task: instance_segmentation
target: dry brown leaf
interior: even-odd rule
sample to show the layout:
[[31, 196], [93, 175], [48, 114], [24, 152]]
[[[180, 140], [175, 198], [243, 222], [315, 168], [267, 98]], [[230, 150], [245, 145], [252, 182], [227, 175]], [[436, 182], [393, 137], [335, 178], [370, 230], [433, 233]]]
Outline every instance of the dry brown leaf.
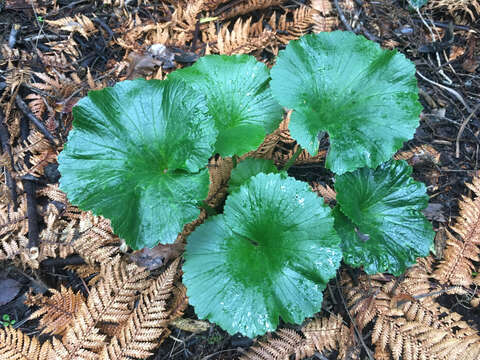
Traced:
[[59, 28], [61, 30], [73, 33], [77, 32], [85, 38], [88, 39], [90, 35], [97, 31], [97, 30], [93, 22], [89, 18], [82, 14], [80, 15], [75, 15], [75, 17], [68, 17], [61, 18], [57, 20], [44, 20], [48, 25]]
[[37, 295], [28, 294], [25, 304], [31, 306], [39, 306], [40, 308], [30, 315], [30, 319], [35, 319], [40, 318], [39, 326], [43, 328], [42, 333], [49, 333], [58, 335], [62, 335], [71, 324], [74, 316], [79, 309], [81, 304], [85, 302], [85, 299], [81, 293], [74, 293], [72, 289], [68, 288], [68, 289], [61, 285], [60, 291], [53, 289], [48, 290], [53, 294], [50, 296], [46, 296], [41, 294]]

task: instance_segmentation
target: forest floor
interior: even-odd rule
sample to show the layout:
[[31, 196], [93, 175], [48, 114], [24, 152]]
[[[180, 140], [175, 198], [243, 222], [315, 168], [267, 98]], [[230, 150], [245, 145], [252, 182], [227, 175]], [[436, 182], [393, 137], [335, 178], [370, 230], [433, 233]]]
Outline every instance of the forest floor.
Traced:
[[[65, 335], [75, 314], [63, 315], [64, 324], [50, 334], [39, 334], [45, 323], [28, 317], [42, 304], [27, 293], [50, 294], [64, 286], [82, 294], [85, 299], [91, 294], [101, 261], [118, 253], [128, 256], [132, 250], [125, 250], [104, 225], [96, 225], [100, 251], [94, 254], [71, 243], [82, 230], [86, 217], [69, 205], [57, 187], [59, 177], [56, 160], [72, 125], [71, 107], [90, 90], [111, 86], [121, 80], [142, 77], [162, 79], [171, 71], [191, 64], [207, 53], [250, 53], [271, 66], [275, 56], [289, 41], [309, 32], [340, 30], [353, 31], [379, 43], [383, 47], [400, 51], [416, 64], [420, 100], [424, 108], [414, 139], [407, 142], [397, 156], [407, 160], [414, 167], [413, 177], [427, 185], [430, 203], [425, 213], [437, 232], [434, 253], [423, 266], [425, 287], [431, 293], [394, 293], [412, 278], [407, 275], [396, 279], [387, 275], [368, 280], [359, 272], [343, 267], [337, 279], [331, 282], [319, 318], [338, 313], [352, 332], [353, 344], [346, 355], [336, 341], [311, 355], [314, 359], [367, 358], [416, 358], [408, 349], [403, 330], [378, 345], [379, 322], [389, 318], [373, 300], [360, 306], [352, 294], [367, 283], [380, 294], [390, 283], [389, 302], [415, 302], [429, 308], [430, 322], [424, 322], [425, 327], [447, 329], [438, 341], [450, 346], [463, 346], [462, 330], [479, 346], [480, 315], [476, 276], [480, 271], [478, 252], [479, 239], [465, 234], [447, 235], [461, 216], [459, 202], [476, 194], [466, 184], [471, 183], [479, 168], [480, 131], [480, 3], [475, 0], [431, 0], [417, 12], [403, 0], [314, 1], [277, 0], [187, 1], [137, 0], [131, 1], [2, 0], [0, 4], [0, 104], [0, 138], [2, 145], [0, 188], [0, 313], [4, 327], [12, 327], [44, 341]], [[160, 345], [152, 349], [152, 359], [230, 359], [244, 355], [259, 341], [236, 335], [231, 336], [215, 325], [202, 322], [189, 324], [199, 331], [193, 332], [179, 322], [174, 322]], [[331, 186], [331, 177], [322, 166], [325, 159], [302, 156], [290, 170], [290, 174], [313, 185]], [[275, 143], [272, 158], [282, 165], [295, 152], [295, 145], [285, 130]], [[475, 254], [466, 260], [462, 256], [444, 257], [449, 236], [456, 236], [462, 244], [473, 245]], [[449, 261], [468, 262], [470, 277], [455, 280], [453, 275], [447, 278], [439, 271]], [[419, 330], [413, 337], [411, 348], [430, 346], [412, 353], [435, 352], [437, 343], [427, 343]], [[153, 56], [147, 51], [152, 44], [165, 44], [174, 61]], [[420, 323], [424, 320], [402, 308], [394, 320]], [[170, 254], [160, 253], [152, 257], [162, 257], [159, 266], [152, 266], [153, 276], [162, 270]], [[190, 306], [184, 309], [183, 319], [196, 320], [194, 309]], [[438, 359], [463, 359], [444, 352]], [[302, 327], [284, 324], [289, 328], [302, 334]], [[371, 318], [360, 318], [361, 311], [371, 314]], [[260, 340], [267, 343], [273, 336], [268, 334]], [[320, 145], [327, 150], [328, 141]], [[110, 336], [108, 327], [102, 329]]]

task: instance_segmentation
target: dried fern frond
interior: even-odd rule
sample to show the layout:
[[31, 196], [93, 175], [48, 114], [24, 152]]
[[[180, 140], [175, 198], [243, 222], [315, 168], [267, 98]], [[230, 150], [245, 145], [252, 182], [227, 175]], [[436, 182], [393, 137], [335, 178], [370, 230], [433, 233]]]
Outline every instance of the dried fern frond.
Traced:
[[31, 338], [18, 329], [13, 329], [11, 326], [0, 329], [0, 360], [48, 360], [53, 359], [52, 352], [51, 343], [47, 341], [41, 345], [36, 337]]
[[71, 61], [67, 60], [65, 53], [56, 51], [42, 52], [37, 48], [37, 54], [42, 63], [46, 66], [64, 71], [75, 71], [75, 68]]
[[243, 2], [235, 6], [230, 8], [226, 11], [222, 13], [219, 17], [222, 20], [224, 20], [243, 15], [245, 15], [251, 12], [263, 9], [266, 9], [271, 7], [280, 5], [286, 1], [283, 0], [248, 0], [245, 2]]
[[53, 289], [48, 290], [53, 294], [50, 296], [46, 296], [41, 294], [37, 295], [28, 294], [25, 304], [31, 306], [39, 306], [40, 308], [33, 313], [29, 318], [34, 319], [40, 318], [39, 325], [43, 329], [41, 333], [48, 333], [62, 335], [71, 324], [74, 316], [79, 309], [81, 304], [85, 302], [85, 299], [81, 293], [74, 293], [72, 289], [66, 288], [62, 285], [61, 286], [60, 291]]
[[[252, 19], [248, 18], [245, 22], [240, 17], [234, 24], [231, 30], [230, 29], [229, 23], [224, 24], [220, 29], [217, 36], [216, 46], [213, 47], [214, 51], [219, 53], [228, 55], [237, 54], [248, 54], [263, 49], [274, 40], [275, 36], [273, 32], [269, 30], [262, 30], [260, 33], [257, 28], [252, 26], [251, 23]], [[258, 23], [262, 23], [261, 19]]]
[[266, 341], [260, 341], [249, 349], [245, 354], [240, 357], [241, 360], [267, 360], [288, 359], [294, 354], [296, 359], [301, 359], [311, 356], [317, 351], [321, 353], [332, 350], [339, 350], [339, 359], [343, 359], [352, 358], [354, 343], [353, 335], [350, 329], [344, 324], [341, 316], [332, 315], [324, 318], [311, 320], [300, 329], [304, 336], [302, 336], [295, 331], [290, 329], [282, 329], [278, 330]]
[[312, 190], [315, 192], [324, 199], [325, 203], [330, 204], [335, 202], [336, 200], [336, 192], [328, 185], [324, 185], [317, 183], [312, 183]]
[[[0, 59], [0, 65], [8, 64], [4, 74], [7, 87], [5, 93], [14, 94], [20, 84], [29, 82], [32, 73], [31, 68], [32, 60], [32, 56], [25, 51], [16, 49], [9, 48], [7, 44], [3, 44], [0, 49], [2, 54], [2, 59]], [[10, 114], [8, 107], [5, 111], [5, 117], [8, 118]]]
[[205, 10], [204, 5], [204, 0], [194, 0], [186, 2], [184, 5], [180, 2], [175, 3], [175, 9], [172, 15], [172, 19], [171, 21], [173, 26], [171, 30], [175, 32], [175, 37], [176, 41], [184, 44], [192, 38], [197, 24], [199, 20], [199, 16], [202, 11]]
[[42, 96], [38, 94], [32, 93], [33, 94], [28, 94], [25, 98], [25, 99], [29, 100], [28, 105], [33, 114], [38, 118], [41, 119], [47, 109], [46, 103]]
[[99, 275], [100, 271], [100, 268], [98, 264], [93, 265], [91, 264], [86, 264], [84, 265], [71, 265], [65, 266], [65, 269], [73, 271], [77, 274], [77, 276], [83, 279], [89, 278], [87, 284], [91, 286], [93, 286], [101, 279]]
[[[314, 10], [310, 7], [305, 6], [301, 6], [293, 11], [289, 11], [282, 15], [277, 19], [277, 15], [275, 12], [268, 22], [271, 27], [276, 33], [277, 39], [283, 44], [287, 44], [291, 40], [296, 39], [308, 33], [312, 27]], [[291, 17], [293, 17], [292, 22], [287, 19]]]
[[62, 359], [93, 359], [97, 357], [96, 352], [105, 345], [106, 336], [99, 332], [99, 326], [102, 322], [119, 323], [126, 321], [130, 316], [132, 307], [138, 296], [147, 287], [149, 283], [146, 279], [148, 272], [131, 264], [127, 264], [117, 257], [114, 261], [101, 266], [101, 280], [91, 289], [86, 303], [82, 303], [73, 320], [71, 326], [67, 329], [60, 342], [54, 340], [54, 349], [58, 357]]
[[428, 7], [432, 9], [445, 9], [452, 15], [457, 18], [468, 16], [473, 23], [480, 17], [480, 2], [477, 0], [432, 0], [428, 2]]
[[27, 196], [23, 195], [17, 198], [19, 205], [16, 211], [14, 211], [12, 206], [8, 206], [8, 203], [0, 203], [0, 248], [4, 241], [14, 237], [16, 233], [24, 235], [28, 232], [27, 214], [26, 213], [27, 210], [26, 197]]
[[310, 6], [314, 11], [312, 16], [313, 24], [313, 33], [328, 32], [333, 30], [338, 27], [339, 23], [338, 17], [333, 14], [333, 9], [331, 0], [312, 0]]
[[394, 160], [404, 160], [408, 161], [410, 165], [414, 165], [420, 162], [426, 162], [439, 165], [440, 161], [440, 153], [436, 150], [430, 145], [426, 144], [421, 144], [423, 145], [413, 147], [412, 149], [400, 151], [394, 155]]
[[[15, 147], [13, 154], [17, 167], [18, 167], [17, 172], [18, 176], [24, 176], [28, 174], [38, 177], [44, 176], [44, 169], [47, 165], [56, 161], [58, 153], [51, 145], [47, 139], [38, 131], [32, 131], [25, 142]], [[25, 162], [25, 157], [28, 153], [29, 160], [29, 166]]]
[[474, 199], [463, 197], [459, 204], [460, 210], [460, 214], [455, 225], [450, 228], [460, 236], [461, 240], [457, 239], [453, 234], [447, 231], [447, 245], [444, 251], [444, 258], [440, 263], [433, 275], [440, 283], [445, 284], [460, 285], [465, 287], [469, 287], [473, 281], [472, 273], [474, 269], [473, 261], [478, 262], [480, 259], [479, 255], [480, 249], [480, 184], [480, 177], [476, 175], [471, 184], [465, 184], [473, 193], [476, 198]]
[[120, 247], [121, 243], [119, 238], [114, 234], [111, 228], [109, 220], [101, 217], [97, 217], [88, 212], [82, 212], [80, 216], [78, 229], [79, 235], [74, 241], [73, 246], [76, 252], [80, 254], [85, 261], [90, 264], [94, 264], [98, 263], [103, 264], [112, 261], [116, 255], [120, 253]]
[[78, 33], [86, 39], [91, 35], [97, 31], [97, 30], [93, 22], [85, 15], [81, 14], [82, 15], [76, 15], [74, 18], [70, 17], [64, 17], [57, 20], [44, 20], [49, 26], [56, 27], [60, 30], [68, 32], [72, 34], [74, 33]]
[[456, 327], [461, 326], [460, 331], [464, 330], [468, 330], [471, 335], [458, 337], [455, 334], [453, 328], [436, 328], [419, 321], [409, 321], [403, 318], [392, 318], [388, 316], [379, 316], [375, 324], [372, 335], [372, 342], [383, 352], [390, 353], [393, 360], [401, 360], [426, 359], [471, 360], [478, 359], [480, 355], [480, 337], [474, 333], [472, 334], [472, 329], [465, 323], [455, 322]]
[[108, 359], [116, 360], [125, 359], [145, 359], [152, 355], [152, 351], [159, 346], [163, 340], [170, 332], [167, 326], [172, 319], [168, 301], [171, 296], [174, 289], [174, 281], [177, 274], [180, 257], [173, 262], [143, 294], [138, 305], [130, 316], [118, 335], [111, 340], [109, 345], [104, 347], [101, 353], [101, 359]]
[[351, 311], [358, 326], [364, 328], [371, 320], [375, 322], [372, 335], [372, 341], [376, 347], [376, 353], [381, 354], [381, 358], [385, 358], [397, 360], [428, 359], [477, 359], [480, 353], [480, 338], [478, 332], [461, 319], [460, 315], [439, 305], [435, 300], [439, 295], [458, 291], [462, 289], [445, 289], [431, 279], [433, 268], [433, 258], [429, 257], [419, 260], [418, 264], [409, 269], [404, 278], [399, 279], [381, 275], [370, 276], [362, 275], [357, 280], [359, 284], [355, 285], [344, 272], [342, 276], [342, 282]]
[[[27, 235], [28, 231], [27, 208], [26, 196], [24, 193], [17, 198], [19, 206], [15, 212], [10, 202], [0, 203], [0, 261], [10, 259], [16, 262], [20, 262], [22, 266], [27, 267], [38, 268], [39, 262], [39, 257], [38, 248], [29, 248]], [[22, 189], [22, 182], [17, 182], [17, 188]]]
[[308, 356], [312, 356], [314, 352], [311, 347], [305, 347], [306, 343], [305, 339], [295, 331], [290, 329], [279, 329], [266, 341], [260, 341], [255, 345], [249, 348], [247, 352], [240, 357], [240, 360], [280, 360], [289, 359], [290, 355], [298, 353], [296, 357], [298, 359]]
[[320, 319], [316, 319], [306, 324], [302, 329], [306, 339], [306, 346], [322, 353], [326, 351], [337, 349], [339, 353], [339, 358], [344, 359], [353, 357], [347, 356], [356, 352], [355, 347], [355, 342], [353, 332], [344, 323], [343, 318], [339, 315], [335, 315], [331, 315]]
[[209, 191], [206, 201], [209, 206], [215, 207], [219, 205], [224, 199], [227, 193], [228, 180], [229, 180], [231, 172], [233, 168], [233, 162], [231, 158], [212, 157], [209, 161], [208, 167], [209, 171], [210, 180]]
[[204, 3], [205, 8], [208, 10], [213, 10], [217, 8], [220, 5], [224, 3], [226, 3], [230, 0], [205, 0]]
[[65, 258], [73, 253], [74, 253], [73, 243], [73, 239], [75, 235], [75, 228], [77, 224], [77, 220], [71, 220], [67, 221], [62, 218], [59, 209], [53, 203], [49, 203], [44, 214], [44, 221], [46, 222], [46, 226], [39, 235], [39, 247], [42, 258], [47, 257], [55, 257], [60, 256], [61, 258]]

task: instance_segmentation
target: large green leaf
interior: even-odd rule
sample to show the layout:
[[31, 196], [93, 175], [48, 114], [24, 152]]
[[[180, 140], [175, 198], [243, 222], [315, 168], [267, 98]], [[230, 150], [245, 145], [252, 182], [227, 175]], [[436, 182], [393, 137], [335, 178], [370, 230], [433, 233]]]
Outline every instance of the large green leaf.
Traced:
[[417, 9], [418, 9], [427, 4], [428, 0], [408, 0], [411, 6]]
[[282, 173], [285, 177], [288, 176], [286, 172], [282, 172], [278, 170], [273, 161], [261, 158], [247, 158], [239, 163], [232, 171], [230, 176], [228, 189], [229, 193], [236, 191], [245, 183], [252, 177], [260, 173]]
[[224, 157], [243, 154], [256, 148], [261, 144], [266, 134], [274, 131], [282, 119], [282, 109], [272, 96], [269, 86], [270, 77], [268, 68], [252, 56], [244, 55], [227, 56], [223, 55], [211, 55], [200, 58], [193, 66], [170, 73], [169, 78], [178, 78], [186, 81], [206, 96], [210, 113], [214, 119], [219, 133], [215, 147], [215, 151]]
[[431, 223], [425, 218], [421, 212], [427, 206], [429, 198], [424, 184], [415, 181], [410, 177], [412, 170], [405, 161], [392, 161], [381, 165], [376, 169], [363, 168], [351, 173], [347, 173], [336, 177], [335, 183], [336, 197], [338, 205], [334, 212], [335, 218], [335, 227], [342, 240], [342, 246], [345, 262], [353, 266], [364, 266], [364, 270], [370, 274], [387, 271], [395, 275], [399, 275], [409, 266], [415, 263], [416, 257], [427, 256], [433, 241], [434, 233]]
[[335, 32], [306, 35], [297, 41], [291, 41], [285, 50], [279, 53], [276, 65], [271, 70], [272, 79], [271, 84], [273, 95], [283, 106], [293, 109], [289, 126], [292, 137], [304, 148], [312, 154], [317, 154], [319, 145], [318, 134], [322, 131], [327, 131], [330, 137], [330, 148], [326, 161], [326, 166], [339, 174], [365, 166], [374, 167], [387, 160], [402, 146], [403, 142], [412, 137], [419, 123], [419, 116], [422, 108], [418, 101], [418, 92], [414, 65], [401, 54], [394, 51], [382, 50], [378, 44], [348, 32], [335, 31]]
[[238, 332], [251, 337], [277, 328], [280, 316], [286, 322], [299, 323], [320, 310], [322, 301], [322, 291], [328, 282], [335, 274], [341, 259], [339, 239], [334, 229], [331, 211], [316, 194], [310, 191], [308, 185], [291, 178], [284, 178], [279, 174], [265, 174], [261, 173], [252, 178], [227, 198], [224, 214], [211, 218], [201, 225], [190, 235], [186, 248], [183, 280], [187, 287], [187, 293], [197, 315], [217, 323], [231, 334]]
[[180, 81], [137, 80], [118, 83], [113, 87], [91, 92], [74, 107], [74, 128], [69, 135], [68, 142], [59, 157], [59, 169], [61, 173], [60, 186], [67, 194], [70, 201], [85, 210], [91, 210], [96, 214], [110, 218], [115, 232], [134, 248], [151, 247], [158, 243], [172, 243], [184, 224], [195, 219], [199, 213], [197, 202], [205, 198], [208, 192], [209, 179], [206, 165], [213, 152], [216, 133], [203, 96]]

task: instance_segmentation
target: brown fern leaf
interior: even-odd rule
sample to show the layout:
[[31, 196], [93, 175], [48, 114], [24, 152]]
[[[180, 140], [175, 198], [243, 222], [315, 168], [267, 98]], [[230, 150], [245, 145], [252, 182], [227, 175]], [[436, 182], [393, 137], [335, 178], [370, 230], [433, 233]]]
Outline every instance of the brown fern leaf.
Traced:
[[88, 40], [89, 36], [96, 32], [97, 30], [93, 22], [87, 16], [83, 15], [76, 15], [74, 18], [70, 17], [64, 17], [57, 20], [44, 20], [49, 26], [56, 27], [60, 30], [68, 32], [72, 34], [74, 33], [78, 33]]
[[30, 132], [30, 134], [27, 139], [24, 143], [16, 147], [13, 152], [14, 156], [20, 156], [26, 152], [37, 153], [43, 152], [51, 147], [51, 144], [44, 137], [40, 132], [35, 130]]
[[440, 153], [436, 150], [430, 145], [426, 144], [422, 144], [422, 145], [414, 147], [408, 150], [404, 150], [400, 151], [394, 155], [394, 159], [399, 160], [405, 160], [411, 165], [422, 163], [427, 163], [439, 165], [440, 161]]
[[459, 20], [456, 21], [461, 21], [462, 17], [464, 18], [468, 16], [469, 20], [473, 22], [477, 21], [480, 15], [480, 1], [476, 0], [433, 0], [428, 3], [428, 7], [432, 9], [438, 9], [442, 10], [447, 9], [449, 13], [453, 16]]
[[121, 240], [112, 232], [109, 219], [94, 216], [90, 213], [82, 212], [80, 218], [79, 227], [78, 229], [80, 234], [78, 238], [76, 238], [73, 244], [75, 251], [79, 253], [86, 262], [90, 264], [111, 262], [120, 251]]
[[476, 197], [475, 200], [465, 197], [459, 202], [460, 212], [456, 224], [450, 228], [459, 235], [461, 240], [457, 239], [454, 235], [447, 231], [448, 238], [446, 248], [444, 252], [444, 258], [434, 272], [434, 276], [440, 283], [445, 284], [459, 285], [469, 287], [473, 281], [472, 272], [474, 268], [472, 261], [479, 261], [480, 243], [480, 177], [476, 175], [471, 184], [466, 184]]
[[230, 29], [229, 23], [224, 24], [221, 28], [218, 34], [216, 47], [214, 47], [215, 52], [228, 55], [237, 54], [248, 54], [260, 49], [264, 48], [270, 43], [271, 43], [275, 36], [273, 32], [269, 30], [262, 30], [260, 33], [257, 28], [254, 28], [251, 24], [252, 19], [248, 18], [245, 22], [239, 17], [234, 24], [232, 29]]
[[37, 190], [37, 196], [46, 196], [49, 200], [57, 202], [66, 206], [62, 213], [62, 216], [66, 217], [70, 220], [82, 219], [83, 212], [76, 207], [71, 205], [68, 201], [65, 193], [60, 190], [58, 184], [48, 184], [42, 188]]
[[286, 1], [283, 0], [249, 0], [241, 3], [236, 6], [230, 8], [219, 16], [220, 19], [223, 20], [232, 18], [247, 14], [251, 12], [263, 9], [266, 9], [271, 7], [280, 5]]
[[331, 0], [312, 0], [310, 6], [314, 11], [312, 16], [313, 24], [313, 33], [326, 32], [331, 31], [338, 27], [339, 21], [338, 17], [333, 14], [333, 9]]
[[89, 278], [88, 282], [88, 285], [93, 286], [98, 282], [101, 278], [99, 274], [100, 273], [100, 269], [99, 265], [86, 264], [84, 265], [69, 265], [64, 267], [65, 269], [73, 271], [81, 278], [84, 279]]
[[48, 333], [62, 335], [71, 324], [74, 316], [78, 311], [81, 304], [85, 302], [85, 299], [81, 293], [74, 293], [72, 289], [66, 288], [62, 285], [61, 286], [60, 291], [53, 289], [48, 289], [52, 294], [51, 296], [37, 295], [28, 295], [25, 304], [31, 306], [40, 306], [40, 308], [30, 315], [30, 319], [35, 319], [40, 318], [39, 326], [43, 328], [42, 333]]
[[[286, 44], [291, 40], [296, 39], [308, 33], [312, 27], [314, 11], [311, 7], [302, 6], [292, 11], [289, 11], [282, 15], [281, 15], [277, 21], [277, 15], [274, 13], [270, 19], [269, 24], [276, 33], [276, 37], [281, 43]], [[293, 17], [292, 21], [287, 20], [291, 17]]]
[[175, 39], [183, 43], [191, 39], [197, 23], [199, 14], [204, 10], [204, 4], [205, 0], [194, 0], [186, 2], [184, 5], [180, 2], [175, 2], [175, 10], [172, 15], [172, 24], [175, 24], [175, 30], [177, 33]]
[[20, 234], [25, 235], [28, 231], [27, 225], [26, 202], [26, 197], [21, 195], [18, 199], [19, 205], [18, 209], [14, 211], [12, 206], [9, 206], [9, 203], [0, 203], [0, 249], [5, 241], [12, 237], [13, 238], [15, 234]]
[[213, 10], [217, 8], [220, 5], [229, 1], [230, 0], [205, 0], [204, 3], [205, 8], [208, 10]]
[[224, 200], [227, 193], [227, 187], [231, 172], [233, 168], [233, 163], [231, 158], [212, 157], [209, 161], [208, 167], [210, 180], [209, 191], [206, 201], [209, 206], [216, 207]]
[[59, 256], [64, 258], [74, 253], [74, 249], [72, 245], [75, 234], [75, 228], [77, 224], [77, 220], [64, 220], [61, 216], [60, 211], [53, 203], [49, 203], [44, 214], [44, 219], [46, 223], [46, 227], [40, 232], [39, 239], [40, 242], [39, 247], [40, 253], [42, 258], [47, 257], [55, 257]]
[[312, 190], [322, 197], [327, 204], [330, 204], [335, 203], [336, 199], [336, 192], [328, 185], [322, 185], [319, 183], [312, 183]]
[[40, 344], [37, 338], [31, 338], [18, 329], [14, 329], [11, 327], [0, 329], [0, 360], [48, 360], [53, 359], [52, 354], [51, 342], [47, 342]]
[[290, 329], [279, 329], [266, 341], [260, 341], [255, 345], [251, 347], [247, 352], [240, 357], [240, 360], [280, 360], [289, 359], [290, 355], [298, 353], [297, 358], [302, 358], [308, 356], [312, 356], [314, 352], [312, 347], [306, 347], [306, 342], [304, 338], [295, 331]]
[[381, 275], [370, 276], [362, 275], [357, 278], [357, 284], [353, 284], [346, 274], [342, 273], [342, 283], [350, 309], [355, 321], [360, 328], [373, 321], [372, 341], [377, 348], [375, 352], [379, 357], [397, 360], [430, 359], [477, 359], [479, 355], [480, 338], [478, 332], [461, 319], [460, 315], [441, 306], [434, 300], [442, 294], [460, 291], [461, 289], [444, 288], [436, 282], [432, 281], [431, 275], [433, 270], [433, 257], [428, 257], [419, 260], [417, 264], [409, 269], [403, 277], [399, 278]]
[[[44, 82], [36, 82], [31, 84], [31, 86], [39, 89], [46, 92], [52, 96], [53, 102], [49, 104], [51, 107], [55, 107], [54, 99], [63, 99], [67, 98], [73, 94], [73, 93], [78, 92], [78, 85], [72, 79], [68, 77], [62, 72], [54, 71], [52, 75], [47, 74], [38, 72], [34, 73], [36, 77], [37, 77]], [[66, 59], [62, 59], [67, 65], [72, 62]]]
[[47, 107], [45, 101], [42, 96], [38, 94], [33, 93], [26, 96], [25, 99], [29, 100], [28, 105], [33, 114], [38, 118], [41, 119], [43, 118], [43, 115], [47, 109]]
[[[50, 52], [44, 53], [37, 49], [37, 54], [43, 64], [48, 67], [58, 69], [62, 71], [74, 71], [76, 70], [72, 62], [68, 60], [63, 52], [52, 51]], [[43, 86], [45, 85], [36, 83], [38, 84], [32, 84], [32, 86], [39, 88], [45, 87]]]
[[343, 359], [352, 357], [347, 357], [347, 354], [352, 354], [356, 352], [355, 347], [355, 340], [352, 332], [344, 323], [343, 318], [339, 315], [332, 315], [331, 316], [313, 320], [305, 325], [302, 329], [306, 339], [306, 346], [310, 348], [312, 347], [317, 351], [321, 353], [335, 349], [339, 351], [339, 358]]
[[[28, 229], [26, 195], [24, 194], [18, 197], [19, 206], [16, 212], [10, 202], [0, 203], [0, 261], [10, 259], [16, 262], [20, 262], [22, 266], [27, 267], [38, 268], [39, 264], [39, 255], [38, 248], [29, 248], [27, 235]], [[22, 184], [18, 181], [17, 185], [20, 189]]]
[[96, 351], [101, 349], [105, 344], [105, 335], [100, 334], [98, 326], [101, 322], [120, 323], [128, 319], [138, 294], [142, 292], [148, 285], [147, 277], [148, 272], [132, 264], [128, 265], [118, 257], [114, 261], [104, 264], [101, 268], [101, 280], [91, 290], [86, 304], [82, 303], [72, 322], [72, 326], [68, 328], [62, 338], [62, 345], [54, 341], [54, 348], [58, 357], [62, 359], [96, 359]]
[[177, 274], [180, 257], [173, 262], [143, 294], [138, 305], [130, 316], [118, 335], [112, 339], [109, 345], [104, 347], [101, 353], [101, 359], [110, 359], [115, 360], [126, 359], [145, 359], [152, 355], [152, 351], [160, 345], [163, 340], [170, 333], [167, 327], [171, 319], [171, 310], [167, 301], [172, 297], [172, 292], [175, 288], [174, 283]]
[[181, 282], [174, 287], [172, 291], [173, 295], [173, 300], [171, 301], [170, 320], [171, 321], [175, 320], [180, 317], [184, 315], [184, 311], [188, 305], [188, 298], [186, 294], [187, 289]]
[[361, 331], [364, 328], [377, 316], [381, 309], [389, 306], [390, 297], [381, 291], [384, 284], [373, 276], [368, 276], [364, 274], [359, 276], [357, 280], [358, 284], [355, 285], [352, 279], [346, 271], [340, 273], [341, 275], [341, 283], [344, 295], [345, 295], [350, 312], [354, 316], [356, 324]]
[[431, 326], [419, 321], [409, 321], [401, 317], [394, 318], [381, 315], [377, 320], [374, 327], [372, 335], [372, 342], [379, 348], [381, 352], [388, 352], [394, 360], [431, 359], [459, 360], [467, 359], [471, 360], [480, 358], [480, 337], [471, 330], [466, 323], [456, 321], [454, 326], [459, 326], [468, 329], [469, 336], [457, 336], [452, 328], [436, 328], [435, 324]]

